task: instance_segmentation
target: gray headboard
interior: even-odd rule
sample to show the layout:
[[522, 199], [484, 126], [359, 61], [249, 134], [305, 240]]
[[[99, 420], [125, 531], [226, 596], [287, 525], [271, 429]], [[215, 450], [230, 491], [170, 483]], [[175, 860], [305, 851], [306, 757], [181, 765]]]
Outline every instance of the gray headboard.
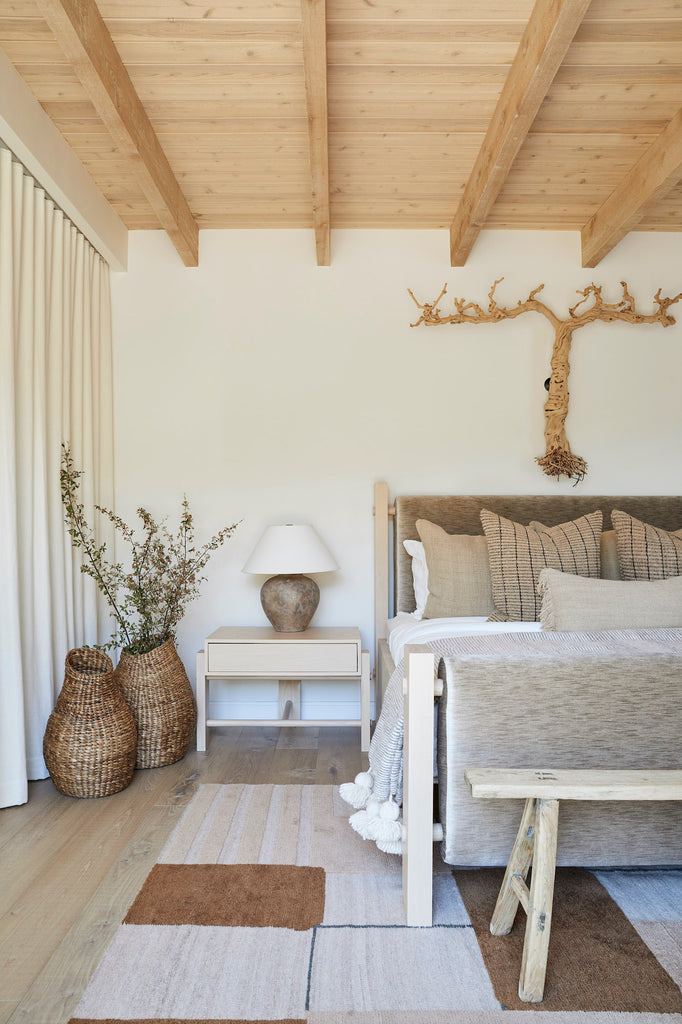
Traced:
[[682, 529], [682, 496], [589, 496], [563, 495], [529, 495], [403, 496], [395, 498], [394, 543], [394, 593], [396, 610], [412, 611], [415, 607], [410, 558], [402, 545], [405, 539], [418, 539], [415, 523], [420, 517], [436, 523], [451, 534], [483, 534], [479, 510], [485, 508], [526, 525], [533, 519], [552, 526], [600, 509], [604, 512], [604, 530], [611, 529], [610, 513], [613, 508], [623, 510], [643, 521], [667, 530]]

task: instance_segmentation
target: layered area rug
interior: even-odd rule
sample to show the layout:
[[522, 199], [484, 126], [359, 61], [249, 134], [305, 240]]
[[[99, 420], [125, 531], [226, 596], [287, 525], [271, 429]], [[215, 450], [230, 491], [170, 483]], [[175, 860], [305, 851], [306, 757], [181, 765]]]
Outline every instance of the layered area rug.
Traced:
[[525, 915], [520, 911], [511, 936], [491, 937], [488, 927], [503, 872], [492, 869], [453, 872], [435, 858], [433, 928], [405, 928], [401, 894], [401, 860], [362, 840], [346, 823], [351, 811], [332, 786], [203, 785], [189, 804], [96, 971], [70, 1024], [148, 1024], [275, 1022], [279, 1024], [515, 1024], [534, 1014], [539, 1024], [676, 1024], [682, 1021], [682, 871], [591, 872], [558, 870], [544, 1003], [522, 1004], [517, 995]]

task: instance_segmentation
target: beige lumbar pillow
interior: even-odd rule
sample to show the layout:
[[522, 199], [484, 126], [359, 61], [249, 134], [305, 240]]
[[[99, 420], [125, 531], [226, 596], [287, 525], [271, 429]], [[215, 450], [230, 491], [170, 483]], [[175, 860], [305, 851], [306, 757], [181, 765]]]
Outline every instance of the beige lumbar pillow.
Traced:
[[626, 580], [658, 580], [682, 574], [682, 530], [670, 532], [645, 523], [622, 511], [612, 510], [611, 517], [617, 536], [618, 554], [622, 578]]
[[600, 538], [603, 518], [600, 510], [551, 528], [538, 523], [525, 526], [483, 509], [480, 514], [488, 545], [495, 614], [490, 618], [496, 621], [538, 621], [541, 601], [537, 589], [540, 571], [547, 566], [578, 575], [600, 578]]
[[450, 535], [439, 526], [421, 518], [416, 521], [416, 528], [424, 547], [428, 572], [428, 596], [423, 618], [474, 616], [488, 616], [494, 611], [487, 543], [484, 536]]
[[682, 576], [656, 581], [620, 581], [585, 578], [546, 567], [540, 573], [538, 591], [542, 598], [540, 618], [543, 629], [561, 631], [589, 631], [682, 626]]

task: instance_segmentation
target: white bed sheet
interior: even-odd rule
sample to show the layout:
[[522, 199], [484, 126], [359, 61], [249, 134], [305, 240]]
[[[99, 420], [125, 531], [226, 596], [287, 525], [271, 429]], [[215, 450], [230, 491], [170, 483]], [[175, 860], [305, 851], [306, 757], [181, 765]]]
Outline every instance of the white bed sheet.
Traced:
[[453, 636], [496, 634], [507, 632], [528, 632], [542, 630], [541, 622], [489, 622], [485, 616], [446, 618], [418, 619], [411, 613], [400, 613], [388, 621], [388, 642], [393, 661], [397, 665], [402, 656], [404, 645], [412, 643], [424, 643]]

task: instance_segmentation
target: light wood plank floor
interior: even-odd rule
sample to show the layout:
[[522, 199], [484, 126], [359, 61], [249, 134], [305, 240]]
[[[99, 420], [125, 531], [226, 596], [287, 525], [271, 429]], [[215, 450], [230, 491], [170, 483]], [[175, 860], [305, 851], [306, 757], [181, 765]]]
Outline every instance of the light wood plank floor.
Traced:
[[164, 768], [137, 771], [130, 787], [113, 797], [85, 800], [64, 797], [49, 779], [31, 783], [28, 804], [0, 811], [0, 949], [0, 1023], [5, 1024], [64, 1024], [70, 1018], [96, 966], [179, 817], [200, 783], [306, 784], [335, 784], [350, 780], [368, 764], [361, 752], [358, 728], [237, 728], [211, 729], [207, 753], [189, 752], [182, 761]]

